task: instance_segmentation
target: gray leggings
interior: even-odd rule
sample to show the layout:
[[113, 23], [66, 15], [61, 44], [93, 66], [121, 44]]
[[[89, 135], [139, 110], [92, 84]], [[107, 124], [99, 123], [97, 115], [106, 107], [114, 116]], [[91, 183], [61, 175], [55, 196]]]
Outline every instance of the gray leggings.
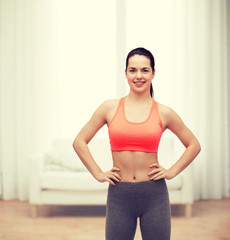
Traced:
[[170, 207], [167, 187], [166, 185], [165, 178], [157, 181], [135, 182], [120, 182], [115, 184], [117, 186], [109, 185], [107, 201], [106, 220], [106, 240], [133, 240], [135, 235], [138, 216], [140, 219], [140, 227], [143, 240], [170, 240], [171, 226], [171, 220]]

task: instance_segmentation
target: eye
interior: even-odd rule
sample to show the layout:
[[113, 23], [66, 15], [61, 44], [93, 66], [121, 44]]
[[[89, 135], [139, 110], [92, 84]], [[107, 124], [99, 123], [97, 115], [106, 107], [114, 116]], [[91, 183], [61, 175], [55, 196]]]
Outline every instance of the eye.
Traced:
[[130, 68], [129, 72], [133, 73], [137, 71], [135, 69], [131, 69]]

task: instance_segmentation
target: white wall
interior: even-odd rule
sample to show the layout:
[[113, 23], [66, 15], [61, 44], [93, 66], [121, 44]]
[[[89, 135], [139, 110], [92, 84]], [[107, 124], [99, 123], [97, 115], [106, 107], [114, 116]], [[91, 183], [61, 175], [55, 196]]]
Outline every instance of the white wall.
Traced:
[[66, 1], [59, 0], [55, 2], [54, 7], [56, 21], [55, 22], [56, 47], [57, 55], [56, 72], [58, 88], [58, 104], [59, 108], [58, 118], [60, 126], [59, 133], [59, 137], [74, 137], [80, 129], [89, 119], [97, 107], [105, 100], [111, 98], [116, 98], [117, 91], [116, 76], [116, 7], [115, 0], [101, 0], [97, 1], [93, 0], [81, 1], [70, 0]]
[[126, 43], [127, 52], [136, 47], [144, 47], [151, 51], [155, 58], [156, 75], [153, 81], [153, 86], [155, 93], [155, 98], [159, 101], [165, 104], [173, 104], [175, 99], [174, 94], [174, 85], [173, 78], [174, 70], [173, 72], [174, 62], [173, 58], [174, 56], [174, 33], [175, 29], [173, 11], [173, 0], [162, 1], [154, 0], [145, 0], [141, 1], [135, 0], [127, 0], [126, 10], [127, 8], [126, 23], [127, 34]]

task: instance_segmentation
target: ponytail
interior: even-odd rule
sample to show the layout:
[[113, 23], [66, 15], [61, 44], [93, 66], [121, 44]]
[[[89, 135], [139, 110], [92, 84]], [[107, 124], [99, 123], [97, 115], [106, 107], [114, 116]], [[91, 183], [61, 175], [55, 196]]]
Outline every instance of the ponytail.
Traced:
[[152, 84], [151, 82], [150, 91], [151, 98], [154, 98], [154, 93]]

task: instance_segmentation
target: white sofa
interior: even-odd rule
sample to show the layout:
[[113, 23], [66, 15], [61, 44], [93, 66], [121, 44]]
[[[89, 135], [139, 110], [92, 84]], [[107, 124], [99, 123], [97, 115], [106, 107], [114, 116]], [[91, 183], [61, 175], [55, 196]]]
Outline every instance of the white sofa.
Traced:
[[[30, 173], [30, 178], [29, 201], [31, 205], [31, 213], [32, 217], [37, 217], [38, 213], [38, 205], [105, 205], [106, 203], [108, 183], [100, 183], [95, 180], [85, 168], [77, 156], [72, 147], [72, 141], [68, 140], [57, 140], [53, 142], [53, 147], [49, 152], [42, 154], [34, 155], [30, 157], [31, 162]], [[193, 190], [191, 174], [191, 170], [187, 169], [185, 173], [181, 173], [173, 179], [168, 181], [167, 182], [171, 204], [185, 204], [186, 208], [185, 212], [187, 217], [191, 216], [193, 197]], [[107, 139], [103, 139], [95, 138], [90, 142], [89, 147], [102, 170], [109, 170], [112, 166], [112, 160], [109, 143]], [[159, 150], [159, 160], [161, 165], [167, 167], [173, 163], [175, 148], [173, 139], [169, 138], [162, 138]]]

